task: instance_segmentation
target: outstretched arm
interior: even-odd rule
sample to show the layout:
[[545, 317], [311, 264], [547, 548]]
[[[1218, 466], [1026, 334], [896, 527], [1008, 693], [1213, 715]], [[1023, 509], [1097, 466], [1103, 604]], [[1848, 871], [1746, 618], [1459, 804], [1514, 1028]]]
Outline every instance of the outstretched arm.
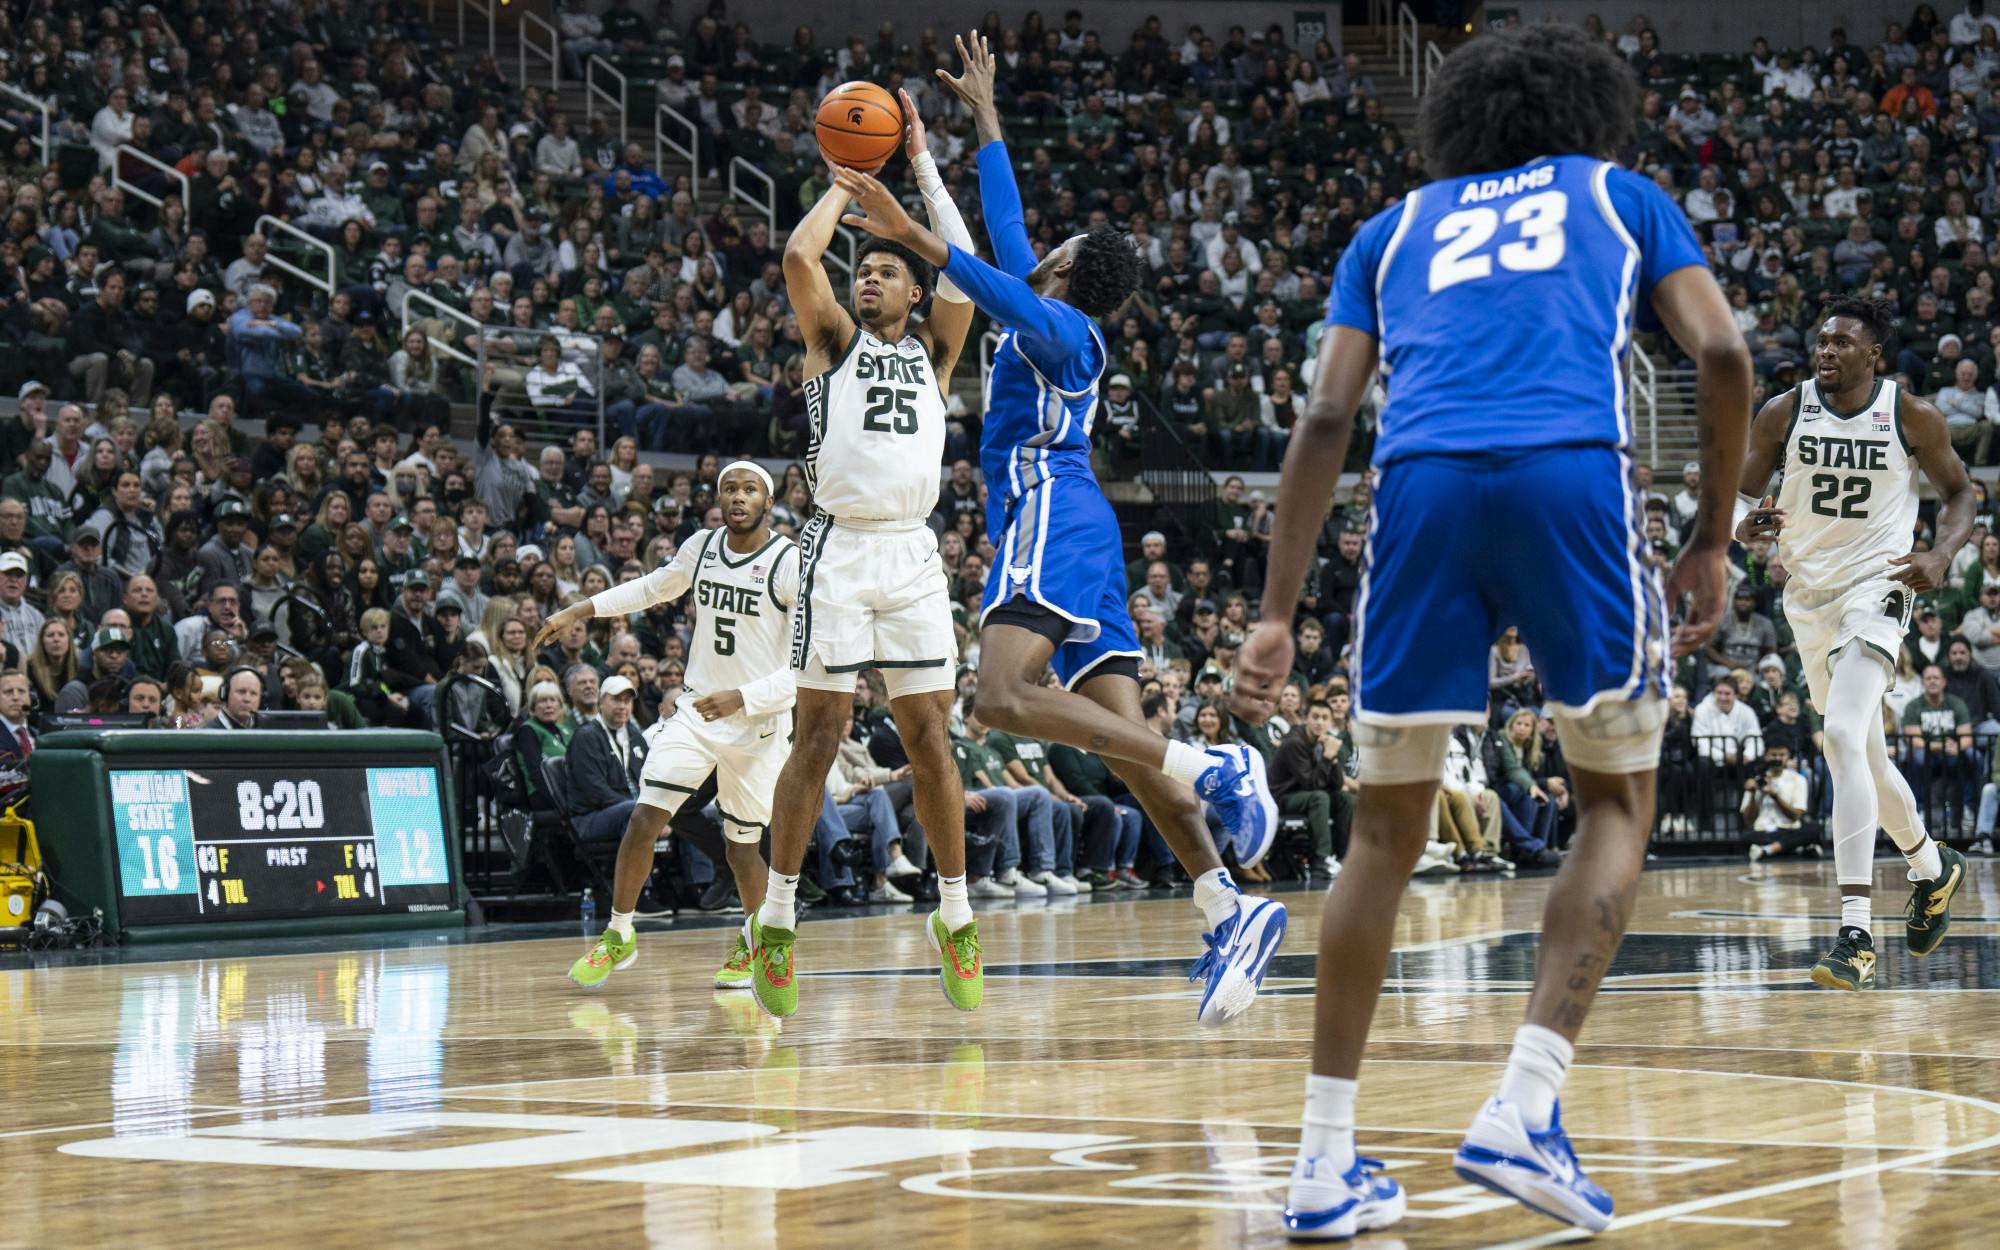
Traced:
[[1737, 485], [1743, 482], [1753, 377], [1750, 354], [1719, 285], [1706, 266], [1688, 265], [1670, 272], [1654, 288], [1652, 304], [1671, 336], [1695, 361], [1701, 486], [1694, 527], [1666, 582], [1670, 604], [1684, 592], [1690, 596], [1689, 612], [1674, 630], [1672, 652], [1677, 658], [1700, 648], [1714, 632], [1723, 611], [1726, 561]]
[[[971, 252], [973, 244], [957, 205], [944, 185], [928, 147], [926, 132], [914, 100], [906, 89], [900, 93], [906, 119], [905, 144], [933, 232], [946, 241]], [[950, 379], [970, 329], [974, 308], [968, 297], [947, 278], [940, 276], [930, 312], [919, 332], [929, 347], [939, 391], [949, 394]]]
[[1291, 628], [1307, 570], [1314, 555], [1320, 522], [1338, 482], [1359, 406], [1376, 371], [1379, 348], [1378, 338], [1352, 326], [1333, 323], [1321, 337], [1317, 369], [1304, 415], [1295, 427], [1281, 467], [1279, 497], [1283, 502], [1274, 519], [1259, 620], [1236, 659], [1232, 712], [1254, 723], [1263, 723], [1273, 711], [1277, 695], [1291, 673], [1294, 650]]
[[1083, 359], [1092, 346], [1087, 319], [1080, 311], [1037, 295], [1022, 279], [1001, 271], [939, 238], [936, 234], [914, 222], [882, 184], [869, 175], [842, 168], [834, 173], [838, 183], [868, 215], [848, 215], [843, 222], [907, 246], [928, 262], [938, 266], [988, 317], [1015, 330], [1029, 359], [1048, 376], [1074, 376], [1074, 369], [1064, 363]]
[[[973, 115], [980, 148], [978, 156], [982, 202], [990, 242], [1001, 270], [1021, 278], [1034, 268], [1035, 257], [1026, 232], [1022, 208], [1009, 156], [1002, 139], [994, 88], [996, 64], [988, 41], [976, 31], [954, 38], [963, 68], [958, 78], [937, 69], [938, 79], [966, 105]], [[960, 244], [969, 253], [971, 246]]]
[[[782, 257], [788, 297], [808, 350], [806, 368], [808, 377], [826, 370], [855, 330], [851, 316], [837, 301], [821, 259], [850, 200], [850, 193], [838, 185], [828, 190], [792, 231]], [[836, 176], [844, 171], [836, 167]]]
[[660, 603], [673, 601], [685, 593], [691, 584], [703, 544], [691, 540], [682, 545], [670, 561], [642, 577], [611, 588], [562, 609], [545, 620], [530, 649], [539, 650], [579, 621], [588, 621], [601, 616], [632, 616]]

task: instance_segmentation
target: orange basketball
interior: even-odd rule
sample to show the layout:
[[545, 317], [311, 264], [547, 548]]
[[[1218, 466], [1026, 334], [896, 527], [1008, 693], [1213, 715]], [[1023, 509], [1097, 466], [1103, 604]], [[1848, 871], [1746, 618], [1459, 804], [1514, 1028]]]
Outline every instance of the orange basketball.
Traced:
[[822, 101], [816, 113], [816, 138], [828, 162], [867, 172], [881, 168], [902, 143], [904, 121], [899, 102], [889, 91], [869, 81], [852, 81], [834, 88]]

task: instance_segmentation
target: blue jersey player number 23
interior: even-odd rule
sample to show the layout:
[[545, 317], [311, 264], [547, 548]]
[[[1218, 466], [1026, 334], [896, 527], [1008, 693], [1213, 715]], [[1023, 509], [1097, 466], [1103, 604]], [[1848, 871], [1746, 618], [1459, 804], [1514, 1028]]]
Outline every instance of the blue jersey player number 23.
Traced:
[[1623, 370], [1635, 322], [1651, 329], [1650, 292], [1669, 272], [1706, 262], [1681, 210], [1649, 181], [1590, 156], [1560, 156], [1511, 169], [1431, 182], [1364, 224], [1338, 265], [1326, 323], [1355, 328], [1379, 340], [1388, 397], [1375, 450], [1375, 508], [1357, 606], [1357, 712], [1375, 723], [1476, 722], [1487, 716], [1486, 649], [1507, 626], [1519, 627], [1551, 703], [1572, 711], [1667, 690], [1667, 613], [1659, 578], [1644, 558], [1642, 523], [1630, 490], [1631, 429]]

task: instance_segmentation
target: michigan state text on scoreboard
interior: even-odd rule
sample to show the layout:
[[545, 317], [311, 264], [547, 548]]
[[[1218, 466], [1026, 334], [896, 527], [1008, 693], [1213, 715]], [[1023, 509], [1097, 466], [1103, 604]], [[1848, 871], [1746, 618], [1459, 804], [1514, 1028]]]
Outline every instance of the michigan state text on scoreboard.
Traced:
[[464, 900], [447, 770], [437, 735], [405, 731], [281, 731], [219, 732], [89, 730], [46, 737], [30, 761], [34, 812], [60, 897], [73, 911], [101, 908], [109, 930], [127, 937], [386, 928], [462, 923]]

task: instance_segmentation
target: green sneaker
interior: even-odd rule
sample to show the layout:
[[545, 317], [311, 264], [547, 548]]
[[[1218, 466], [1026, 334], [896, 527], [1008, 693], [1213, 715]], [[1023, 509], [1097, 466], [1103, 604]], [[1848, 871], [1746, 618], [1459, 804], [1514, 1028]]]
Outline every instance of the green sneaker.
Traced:
[[1941, 870], [1937, 879], [1916, 882], [1906, 909], [1906, 941], [1911, 954], [1918, 957], [1926, 956], [1937, 947], [1951, 924], [1950, 904], [1967, 875], [1967, 863], [1963, 854], [1939, 843]]
[[606, 930], [594, 947], [574, 963], [568, 973], [569, 979], [579, 986], [588, 989], [599, 989], [614, 971], [628, 967], [636, 958], [636, 933], [622, 940], [610, 930]]
[[793, 958], [796, 930], [765, 927], [753, 920], [753, 933], [757, 942], [752, 959], [752, 988], [759, 1006], [769, 1015], [781, 1019], [789, 1017], [796, 1012], [798, 999]]
[[739, 928], [735, 935], [729, 957], [715, 975], [713, 984], [720, 989], [748, 989], [752, 978], [752, 953]]
[[1811, 978], [1815, 983], [1828, 988], [1856, 991], [1872, 988], [1875, 977], [1876, 956], [1870, 935], [1858, 927], [1846, 926], [1841, 928], [1834, 946], [1811, 970]]
[[955, 931], [948, 931], [939, 911], [934, 910], [927, 919], [926, 936], [933, 950], [940, 956], [940, 983], [949, 1002], [958, 1010], [970, 1012], [979, 1008], [983, 998], [984, 975], [980, 941], [975, 920]]

